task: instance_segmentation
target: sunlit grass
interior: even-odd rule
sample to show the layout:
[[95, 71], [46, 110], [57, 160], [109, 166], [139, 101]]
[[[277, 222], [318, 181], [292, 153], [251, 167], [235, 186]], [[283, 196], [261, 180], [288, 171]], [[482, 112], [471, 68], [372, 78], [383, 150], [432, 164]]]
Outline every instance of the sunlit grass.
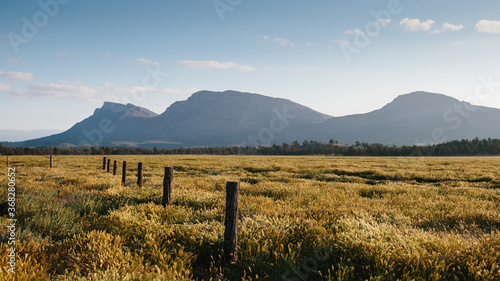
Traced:
[[[10, 156], [11, 167], [16, 167], [18, 236], [17, 280], [242, 280], [287, 280], [500, 280], [500, 157], [456, 158], [241, 157], [229, 156], [116, 156], [119, 166], [117, 177], [98, 169], [103, 158], [94, 156], [55, 156], [55, 169], [48, 168], [48, 157]], [[225, 183], [229, 180], [240, 180], [239, 263], [226, 268], [221, 261], [224, 230]], [[164, 166], [174, 166], [173, 204], [164, 209], [161, 205]], [[1, 223], [7, 224], [7, 176], [0, 178]], [[7, 271], [7, 256], [2, 254], [0, 258], [0, 280], [15, 280]], [[137, 188], [137, 162], [144, 162], [144, 188]], [[121, 186], [121, 162], [127, 160], [129, 169], [126, 186]], [[2, 239], [0, 252], [7, 253], [6, 239]]]

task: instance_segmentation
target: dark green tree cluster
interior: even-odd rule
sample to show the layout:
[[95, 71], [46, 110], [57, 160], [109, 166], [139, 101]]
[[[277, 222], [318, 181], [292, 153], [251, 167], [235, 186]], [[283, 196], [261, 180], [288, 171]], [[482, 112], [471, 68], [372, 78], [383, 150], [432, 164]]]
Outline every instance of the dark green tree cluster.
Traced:
[[193, 147], [187, 148], [181, 147], [173, 149], [145, 148], [115, 147], [86, 147], [76, 148], [42, 147], [36, 148], [3, 146], [0, 143], [0, 155], [7, 155], [125, 155], [184, 154], [207, 155], [321, 155], [354, 156], [466, 156], [489, 155], [500, 155], [500, 139], [481, 139], [476, 138], [472, 140], [457, 140], [439, 144], [428, 145], [396, 146], [389, 146], [376, 143], [372, 144], [356, 142], [355, 145], [340, 145], [337, 141], [331, 140], [327, 143], [310, 140], [304, 140], [301, 145], [297, 140], [291, 143], [274, 144], [271, 146], [249, 147]]

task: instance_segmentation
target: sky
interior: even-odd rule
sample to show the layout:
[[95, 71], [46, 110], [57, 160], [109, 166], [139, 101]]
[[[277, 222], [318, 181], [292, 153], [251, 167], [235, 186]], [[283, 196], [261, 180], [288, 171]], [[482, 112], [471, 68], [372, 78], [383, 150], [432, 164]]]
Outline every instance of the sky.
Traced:
[[173, 102], [187, 99], [193, 93], [200, 90], [235, 90], [288, 99], [329, 115], [338, 116], [368, 112], [384, 106], [399, 95], [416, 91], [426, 91], [444, 94], [479, 105], [500, 108], [500, 0], [473, 1], [453, 0], [374, 0], [370, 1], [326, 0], [297, 1], [287, 0], [153, 0], [132, 1], [126, 0], [2, 0], [0, 6], [0, 141], [15, 141], [65, 130], [90, 115], [106, 101], [135, 104], [161, 114]]

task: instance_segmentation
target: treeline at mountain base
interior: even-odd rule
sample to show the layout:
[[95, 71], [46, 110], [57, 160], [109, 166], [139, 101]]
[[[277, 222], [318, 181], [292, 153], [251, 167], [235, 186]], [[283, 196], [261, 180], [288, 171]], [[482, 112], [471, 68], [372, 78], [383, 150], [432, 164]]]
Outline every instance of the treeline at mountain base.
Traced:
[[70, 148], [50, 147], [17, 147], [3, 146], [0, 142], [0, 155], [105, 155], [156, 155], [163, 154], [167, 155], [174, 154], [225, 155], [319, 155], [342, 156], [477, 156], [500, 155], [500, 139], [482, 139], [476, 138], [472, 140], [456, 140], [440, 144], [426, 145], [400, 146], [390, 146], [377, 143], [372, 144], [356, 142], [356, 145], [343, 145], [332, 139], [328, 143], [304, 140], [301, 145], [297, 140], [290, 144], [284, 143], [280, 145], [274, 144], [270, 146], [248, 147], [235, 146], [231, 147], [198, 147], [186, 148], [182, 147], [173, 149], [122, 147], [74, 147]]

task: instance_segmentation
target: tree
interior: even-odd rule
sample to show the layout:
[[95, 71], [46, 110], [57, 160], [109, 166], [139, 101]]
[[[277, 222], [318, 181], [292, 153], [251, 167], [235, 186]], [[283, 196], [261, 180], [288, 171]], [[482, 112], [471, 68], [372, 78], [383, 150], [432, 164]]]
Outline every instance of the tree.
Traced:
[[104, 154], [108, 155], [111, 154], [111, 148], [107, 147], [104, 147], [103, 150]]

